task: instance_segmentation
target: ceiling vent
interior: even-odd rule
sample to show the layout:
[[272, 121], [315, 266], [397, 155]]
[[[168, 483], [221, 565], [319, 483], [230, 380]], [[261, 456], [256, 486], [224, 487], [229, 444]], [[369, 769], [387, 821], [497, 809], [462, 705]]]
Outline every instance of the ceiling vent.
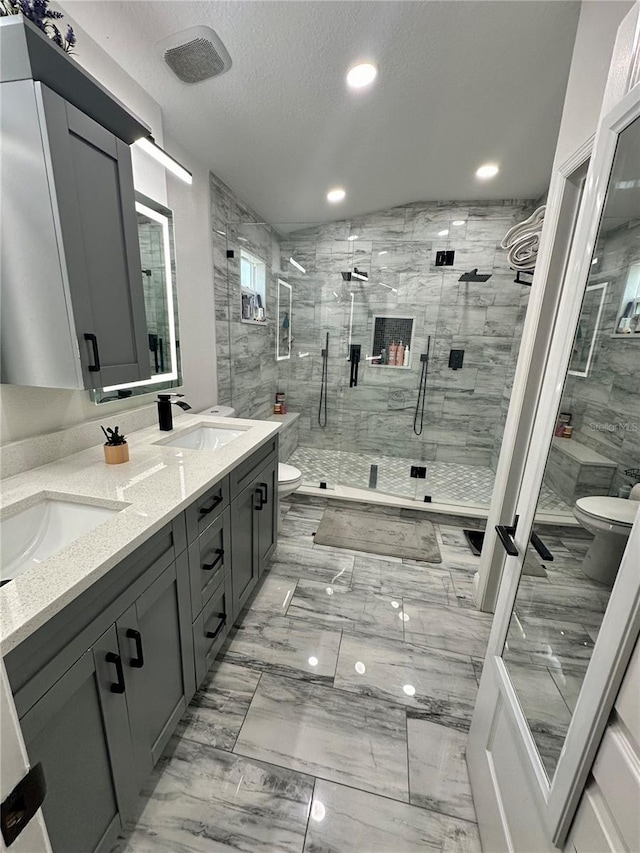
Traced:
[[206, 79], [220, 75], [228, 71], [232, 63], [228, 52], [214, 30], [205, 26], [197, 26], [186, 29], [159, 42], [158, 46], [167, 65], [181, 81], [191, 84], [200, 82]]

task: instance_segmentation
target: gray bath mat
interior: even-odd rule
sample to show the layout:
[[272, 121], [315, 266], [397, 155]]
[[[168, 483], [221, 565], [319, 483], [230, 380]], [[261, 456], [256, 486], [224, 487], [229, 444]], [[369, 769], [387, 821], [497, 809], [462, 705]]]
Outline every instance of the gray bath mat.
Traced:
[[410, 520], [369, 511], [326, 508], [314, 539], [317, 544], [362, 551], [385, 556], [392, 556], [435, 563], [441, 563], [441, 557], [436, 538], [434, 525], [428, 520]]

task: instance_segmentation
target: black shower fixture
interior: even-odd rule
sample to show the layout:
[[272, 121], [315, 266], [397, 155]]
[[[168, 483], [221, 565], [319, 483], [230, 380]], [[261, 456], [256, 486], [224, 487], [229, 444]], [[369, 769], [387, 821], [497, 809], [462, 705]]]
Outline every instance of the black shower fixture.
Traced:
[[344, 281], [351, 281], [354, 279], [364, 281], [368, 281], [369, 277], [368, 272], [356, 269], [358, 267], [354, 267], [353, 271], [343, 271], [341, 274]]
[[474, 268], [469, 272], [462, 274], [458, 280], [460, 282], [486, 282], [490, 278], [492, 274], [478, 274], [478, 268]]

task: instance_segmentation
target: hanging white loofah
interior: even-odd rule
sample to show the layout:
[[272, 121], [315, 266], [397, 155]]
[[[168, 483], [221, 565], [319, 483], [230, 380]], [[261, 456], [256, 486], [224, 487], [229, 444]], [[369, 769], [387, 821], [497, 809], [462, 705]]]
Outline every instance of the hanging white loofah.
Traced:
[[516, 270], [532, 272], [535, 267], [546, 206], [542, 205], [529, 218], [513, 227], [506, 234], [501, 243], [502, 248], [507, 249], [507, 256], [510, 266]]

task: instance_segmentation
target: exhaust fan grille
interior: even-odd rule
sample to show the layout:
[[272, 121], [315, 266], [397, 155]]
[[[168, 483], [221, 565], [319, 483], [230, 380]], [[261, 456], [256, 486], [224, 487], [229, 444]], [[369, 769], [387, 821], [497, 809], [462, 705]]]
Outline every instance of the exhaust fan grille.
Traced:
[[166, 63], [181, 81], [191, 84], [222, 74], [231, 67], [231, 59], [222, 42], [214, 30], [208, 27], [193, 27], [178, 33], [163, 41], [159, 45]]

